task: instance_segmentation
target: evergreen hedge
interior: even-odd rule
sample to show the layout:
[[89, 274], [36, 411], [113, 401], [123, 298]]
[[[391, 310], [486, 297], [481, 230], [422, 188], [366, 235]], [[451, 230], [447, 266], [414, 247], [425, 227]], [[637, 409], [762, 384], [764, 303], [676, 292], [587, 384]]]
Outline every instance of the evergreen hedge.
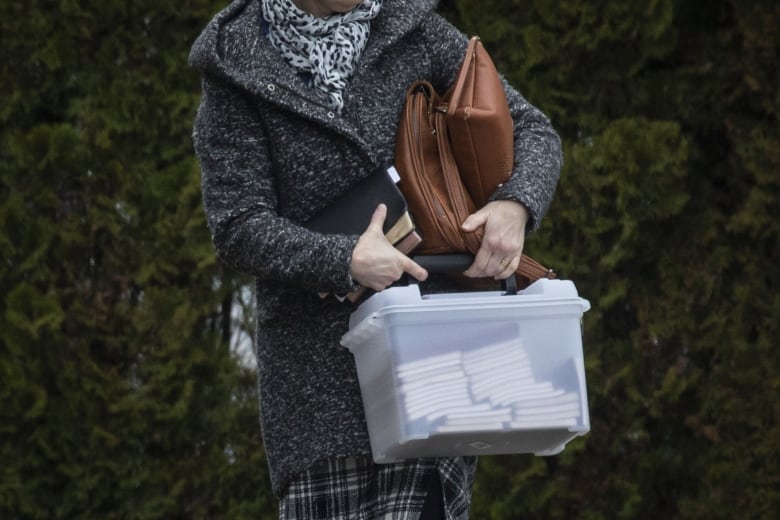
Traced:
[[[778, 78], [780, 11], [775, 1], [717, 1], [453, 0], [441, 3], [441, 10], [467, 32], [480, 35], [500, 68], [528, 99], [548, 113], [563, 137], [566, 162], [556, 198], [541, 231], [528, 239], [527, 251], [574, 282], [593, 307], [584, 317], [584, 338], [592, 430], [556, 457], [506, 456], [481, 458], [472, 513], [474, 519], [769, 518], [780, 508], [778, 493], [778, 372], [780, 143]], [[237, 359], [231, 346], [236, 326], [230, 312], [249, 280], [221, 268], [214, 257], [201, 208], [198, 169], [189, 137], [199, 94], [198, 77], [185, 63], [189, 46], [208, 19], [224, 2], [127, 2], [13, 1], [1, 3], [0, 224], [0, 518], [274, 518], [276, 504], [270, 492], [258, 428], [255, 374]]]
[[780, 509], [778, 399], [780, 356], [780, 300], [777, 295], [780, 270], [780, 151], [778, 50], [780, 46], [780, 11], [776, 2], [696, 1], [628, 2], [571, 0], [455, 0], [455, 17], [463, 30], [480, 35], [509, 80], [550, 116], [565, 141], [565, 166], [557, 194], [541, 233], [528, 239], [527, 251], [572, 280], [594, 307], [585, 316], [585, 351], [592, 424], [591, 434], [570, 444], [562, 455], [549, 459], [519, 456], [483, 459], [476, 491], [475, 518], [605, 518], [771, 518]]
[[220, 6], [215, 2], [172, 2], [140, 0], [132, 2], [3, 2], [0, 11], [2, 22], [2, 135], [0, 139], [0, 443], [0, 517], [9, 519], [96, 518], [257, 518], [273, 508], [259, 434], [254, 372], [238, 364], [230, 351], [230, 304], [243, 280], [217, 266], [202, 213], [198, 167], [189, 137], [199, 96], [198, 76], [185, 63], [189, 47], [209, 16]]

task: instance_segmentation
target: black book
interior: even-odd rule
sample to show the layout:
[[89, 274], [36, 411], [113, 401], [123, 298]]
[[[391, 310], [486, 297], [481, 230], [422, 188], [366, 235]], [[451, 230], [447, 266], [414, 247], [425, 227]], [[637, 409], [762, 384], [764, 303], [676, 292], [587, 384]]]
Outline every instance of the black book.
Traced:
[[397, 175], [393, 167], [376, 169], [305, 223], [304, 226], [311, 230], [326, 234], [360, 235], [366, 230], [375, 209], [380, 203], [384, 203], [388, 209], [383, 231], [386, 235], [391, 229], [407, 212], [407, 205], [404, 197], [397, 186], [393, 175]]

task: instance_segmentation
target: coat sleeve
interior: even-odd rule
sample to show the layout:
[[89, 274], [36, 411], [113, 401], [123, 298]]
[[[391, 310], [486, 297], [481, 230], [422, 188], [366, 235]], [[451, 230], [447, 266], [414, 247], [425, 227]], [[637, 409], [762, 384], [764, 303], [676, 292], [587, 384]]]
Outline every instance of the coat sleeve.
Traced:
[[[529, 102], [502, 77], [511, 114], [514, 121], [514, 165], [511, 177], [492, 195], [491, 200], [514, 200], [524, 205], [531, 215], [526, 230], [533, 231], [538, 228], [551, 203], [560, 174], [563, 159], [560, 139], [547, 116]], [[434, 15], [423, 27], [424, 35], [430, 46], [433, 66], [431, 82], [438, 91], [443, 93], [454, 81], [468, 43], [468, 37], [438, 15]]]
[[203, 200], [208, 224], [217, 255], [230, 268], [267, 280], [284, 283], [319, 292], [345, 292], [356, 289], [350, 274], [351, 255], [358, 237], [314, 233], [277, 214], [277, 200], [265, 129], [257, 112], [245, 96], [229, 85], [207, 75], [203, 78], [203, 94], [194, 125], [193, 142], [201, 167]]
[[514, 200], [524, 205], [529, 212], [530, 217], [527, 227], [528, 232], [536, 231], [548, 210], [553, 198], [562, 166], [562, 151], [560, 138], [545, 114], [525, 100], [523, 96], [504, 80], [507, 98], [514, 123], [514, 163], [513, 172], [509, 180], [496, 190], [490, 200]]

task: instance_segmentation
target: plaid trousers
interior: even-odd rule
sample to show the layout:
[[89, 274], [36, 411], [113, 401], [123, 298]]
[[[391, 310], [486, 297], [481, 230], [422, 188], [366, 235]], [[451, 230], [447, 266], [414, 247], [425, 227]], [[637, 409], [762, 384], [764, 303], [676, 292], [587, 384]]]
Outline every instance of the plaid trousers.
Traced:
[[476, 457], [461, 457], [437, 459], [416, 459], [388, 464], [375, 464], [370, 456], [328, 459], [314, 465], [294, 479], [280, 500], [280, 520], [418, 520], [425, 501], [427, 480], [437, 472], [441, 483], [446, 520], [467, 520], [471, 498], [471, 493], [477, 461]]

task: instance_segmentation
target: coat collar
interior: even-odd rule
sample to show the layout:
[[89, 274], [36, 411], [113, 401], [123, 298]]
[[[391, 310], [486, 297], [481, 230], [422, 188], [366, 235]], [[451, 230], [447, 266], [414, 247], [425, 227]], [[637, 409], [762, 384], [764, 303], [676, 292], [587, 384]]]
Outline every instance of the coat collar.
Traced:
[[[298, 77], [263, 35], [260, 23], [261, 5], [260, 0], [236, 0], [213, 18], [195, 42], [190, 54], [190, 64], [206, 73], [214, 75], [256, 94], [277, 98], [275, 86], [294, 94], [312, 103], [320, 104], [314, 96], [307, 96]], [[373, 21], [370, 38], [359, 65], [358, 74], [380, 56], [386, 47], [394, 43], [414, 28], [433, 11], [438, 0], [385, 0], [379, 16]]]
[[[307, 88], [297, 74], [271, 45], [263, 33], [260, 22], [262, 14], [260, 0], [236, 0], [213, 18], [193, 45], [189, 59], [190, 64], [204, 73], [260, 97], [301, 116], [318, 122], [347, 137], [360, 146], [370, 159], [374, 160], [372, 147], [355, 123], [343, 117], [339, 117]], [[371, 35], [357, 70], [357, 75], [382, 55], [384, 50], [419, 25], [425, 17], [430, 16], [438, 0], [384, 0], [382, 11], [372, 23]]]

